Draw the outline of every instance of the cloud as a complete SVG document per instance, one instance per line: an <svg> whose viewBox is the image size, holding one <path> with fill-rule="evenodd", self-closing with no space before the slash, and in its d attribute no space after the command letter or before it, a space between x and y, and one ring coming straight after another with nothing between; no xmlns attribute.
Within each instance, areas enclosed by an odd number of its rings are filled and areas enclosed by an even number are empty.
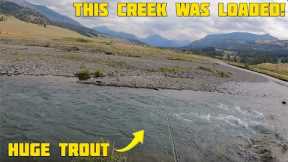
<svg viewBox="0 0 288 162"><path fill-rule="evenodd" d="M154 34L158 34L169 39L190 41L198 39L208 34L218 33L237 32L235 31L258 33L262 34L267 33L272 35L281 39L288 39L288 34L287 30L288 24L288 20L286 17L282 18L275 18L271 17L265 18L221 18L217 17L217 5L218 1L211 1L212 16L203 18L181 18L175 16L175 9L174 4L178 1L172 0L165 0L161 2L167 2L169 7L168 10L169 17L161 18L156 17L152 18L151 17L139 18L118 17L111 13L109 17L103 18L92 17L88 18L74 18L74 10L72 6L73 1L69 0L26 0L32 3L48 6L50 8L62 14L77 20L84 25L90 27L100 26L104 25L115 30L135 34L140 37L146 37ZM112 11L116 8L116 1L108 1ZM189 0L182 0L182 2L186 1L189 2ZM282 0L283 3L287 1ZM221 2L229 1L225 0ZM73 0L78 1L80 0Z"/></svg>

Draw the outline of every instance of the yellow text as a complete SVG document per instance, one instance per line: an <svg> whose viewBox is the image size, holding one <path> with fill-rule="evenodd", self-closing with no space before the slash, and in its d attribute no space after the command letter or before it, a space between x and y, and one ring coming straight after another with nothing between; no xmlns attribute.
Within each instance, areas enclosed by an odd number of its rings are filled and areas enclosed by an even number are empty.
<svg viewBox="0 0 288 162"><path fill-rule="evenodd" d="M106 157L108 156L109 148L109 143L59 143L60 153L62 157L102 157Z"/></svg>
<svg viewBox="0 0 288 162"><path fill-rule="evenodd" d="M176 3L176 15L179 17L205 17L210 16L210 3L198 3L194 2L196 3Z"/></svg>
<svg viewBox="0 0 288 162"><path fill-rule="evenodd" d="M219 3L218 6L218 13L219 17L284 17L285 15L285 3L275 3L277 2L271 3L237 3L231 2L226 5L223 3Z"/></svg>
<svg viewBox="0 0 288 162"><path fill-rule="evenodd" d="M78 2L76 2L72 5L74 6L75 14L76 17L107 17L109 15L108 4L109 3L94 3L82 2L84 3Z"/></svg>
<svg viewBox="0 0 288 162"><path fill-rule="evenodd" d="M117 15L120 17L164 17L168 16L167 11L167 3L158 3L154 2L146 3L142 2L134 3L136 2L126 3L122 3L122 2L117 4Z"/></svg>
<svg viewBox="0 0 288 162"><path fill-rule="evenodd" d="M8 156L11 157L19 157L17 156L24 157L46 157L50 156L50 144L48 143L9 143L8 146Z"/></svg>

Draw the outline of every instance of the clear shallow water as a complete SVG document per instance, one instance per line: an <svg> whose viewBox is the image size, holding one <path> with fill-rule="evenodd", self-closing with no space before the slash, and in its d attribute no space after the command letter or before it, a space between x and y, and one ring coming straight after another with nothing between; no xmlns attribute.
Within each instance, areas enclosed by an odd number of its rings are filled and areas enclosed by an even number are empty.
<svg viewBox="0 0 288 162"><path fill-rule="evenodd" d="M9 141L48 141L54 143L65 141L70 142L92 142L101 139L106 139L112 141L116 147L122 147L130 142L132 132L138 130L145 129L145 143L128 154L129 160L134 162L173 161L173 155L168 126L170 123L179 161L184 162L198 161L205 162L214 161L218 162L233 161L255 161L239 148L239 144L245 144L252 137L263 131L273 131L268 129L265 115L260 111L262 107L280 107L278 97L273 98L244 96L236 96L204 92L182 91L155 91L151 90L93 86L77 84L73 81L61 78L57 78L9 77L1 77L0 82L0 141L2 145L0 151L5 156L5 144Z"/></svg>

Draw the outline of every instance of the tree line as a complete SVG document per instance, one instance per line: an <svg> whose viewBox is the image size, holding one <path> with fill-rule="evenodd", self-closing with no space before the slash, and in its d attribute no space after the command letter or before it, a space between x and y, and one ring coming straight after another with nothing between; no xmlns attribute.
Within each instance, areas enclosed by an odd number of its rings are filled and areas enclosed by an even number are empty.
<svg viewBox="0 0 288 162"><path fill-rule="evenodd" d="M221 50L211 47L207 48L206 48L194 50L192 52L196 54L204 55L224 60L231 62L240 63L251 65L259 64L264 63L288 63L288 50L286 51L271 51L267 52L261 51L239 51L225 50Z"/></svg>

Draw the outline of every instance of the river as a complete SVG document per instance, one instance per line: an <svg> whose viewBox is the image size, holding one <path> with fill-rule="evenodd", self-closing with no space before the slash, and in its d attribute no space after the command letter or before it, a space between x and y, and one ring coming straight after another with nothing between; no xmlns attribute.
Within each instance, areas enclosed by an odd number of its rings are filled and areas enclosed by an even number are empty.
<svg viewBox="0 0 288 162"><path fill-rule="evenodd" d="M288 98L288 88L272 81L257 83L233 83L224 86L240 91L235 94L229 94L210 92L162 90L158 91L153 90L109 87L102 87L78 84L72 79L53 77L0 77L0 122L1 162L5 159L7 142L20 141L45 141L56 143L62 141L73 142L91 142L102 139L112 141L117 149L128 144L131 140L133 131L145 129L145 142L127 154L129 161L138 162L171 162L175 161L184 162L216 162L245 161L249 162L260 161L247 146L251 144L251 140L265 134L280 134L284 139L288 137L286 125L288 112L288 107L280 102ZM42 158L34 161L44 161Z"/></svg>

